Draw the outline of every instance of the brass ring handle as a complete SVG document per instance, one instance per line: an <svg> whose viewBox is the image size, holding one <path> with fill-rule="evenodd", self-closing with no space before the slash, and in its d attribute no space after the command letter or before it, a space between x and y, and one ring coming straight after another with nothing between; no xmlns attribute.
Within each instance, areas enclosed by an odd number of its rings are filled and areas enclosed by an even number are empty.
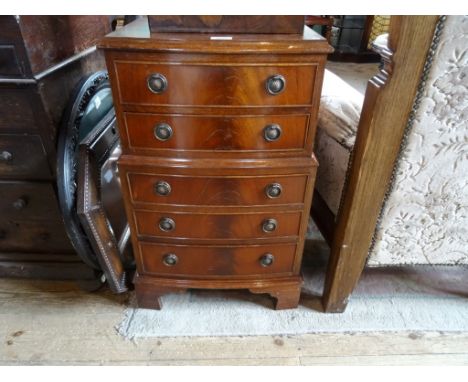
<svg viewBox="0 0 468 382"><path fill-rule="evenodd" d="M158 94L162 93L166 90L168 86L168 82L166 78L163 74L159 73L154 73L156 74L151 74L147 79L147 83L149 90L156 94Z"/></svg>
<svg viewBox="0 0 468 382"><path fill-rule="evenodd" d="M265 219L262 223L262 230L266 233L270 233L276 230L278 226L278 223L276 219L271 218L269 219Z"/></svg>
<svg viewBox="0 0 468 382"><path fill-rule="evenodd" d="M173 219L165 217L164 217L160 219L159 223L159 227L161 231L167 232L171 231L175 229L175 223Z"/></svg>
<svg viewBox="0 0 468 382"><path fill-rule="evenodd" d="M269 94L274 95L281 94L279 93L283 92L286 86L286 79L281 75L273 75L268 78L266 82L266 89Z"/></svg>
<svg viewBox="0 0 468 382"><path fill-rule="evenodd" d="M0 155L0 160L4 162L8 162L12 160L13 156L10 152L6 151L2 151Z"/></svg>
<svg viewBox="0 0 468 382"><path fill-rule="evenodd" d="M265 127L263 131L265 140L270 142L271 141L275 141L279 139L281 135L282 131L281 127L277 124L270 124L266 126Z"/></svg>
<svg viewBox="0 0 468 382"><path fill-rule="evenodd" d="M269 198L279 198L282 192L282 186L278 183L273 183L268 185L267 185L265 189L266 196Z"/></svg>
<svg viewBox="0 0 468 382"><path fill-rule="evenodd" d="M260 261L261 266L266 267L270 266L272 265L274 261L274 257L271 253L267 253L262 256L261 257L259 261Z"/></svg>
<svg viewBox="0 0 468 382"><path fill-rule="evenodd" d="M170 125L166 123L158 123L154 128L154 134L155 138L161 141L165 141L169 140L172 136L173 135L173 131Z"/></svg>
<svg viewBox="0 0 468 382"><path fill-rule="evenodd" d="M168 196L171 192L171 187L169 183L165 181L158 181L154 186L154 191L157 195L164 196Z"/></svg>
<svg viewBox="0 0 468 382"><path fill-rule="evenodd" d="M12 203L12 206L17 210L21 210L26 207L27 203L27 200L25 198L21 197L22 198L19 198Z"/></svg>
<svg viewBox="0 0 468 382"><path fill-rule="evenodd" d="M178 263L178 259L177 255L173 253L169 253L169 254L164 255L163 260L164 265L169 266L173 266L177 264Z"/></svg>

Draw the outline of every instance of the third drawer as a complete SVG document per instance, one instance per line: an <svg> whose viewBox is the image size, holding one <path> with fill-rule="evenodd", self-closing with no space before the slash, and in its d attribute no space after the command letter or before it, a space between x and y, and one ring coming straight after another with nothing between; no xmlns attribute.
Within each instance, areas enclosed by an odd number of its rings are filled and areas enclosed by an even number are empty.
<svg viewBox="0 0 468 382"><path fill-rule="evenodd" d="M125 113L125 133L123 141L125 146L132 150L144 151L149 150L180 150L203 151L209 150L222 151L228 150L241 151L304 150L306 144L309 116L305 114L291 115L227 116L164 115L159 114Z"/></svg>

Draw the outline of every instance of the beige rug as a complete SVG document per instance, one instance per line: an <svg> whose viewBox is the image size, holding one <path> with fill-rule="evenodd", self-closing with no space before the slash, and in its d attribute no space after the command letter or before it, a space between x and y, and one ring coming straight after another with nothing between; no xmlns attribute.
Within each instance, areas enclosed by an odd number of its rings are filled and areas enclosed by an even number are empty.
<svg viewBox="0 0 468 382"><path fill-rule="evenodd" d="M255 295L240 291L191 291L187 293L167 295L162 298L164 308L160 311L129 308L117 329L120 334L128 338L191 336L238 336L261 335L290 335L323 332L415 331L468 331L468 269L453 267L435 267L367 269L350 300L347 310L341 314L325 314L320 311L319 297L322 291L324 268L309 266L304 270L305 282L299 308L294 310L274 311L272 300L266 295Z"/></svg>

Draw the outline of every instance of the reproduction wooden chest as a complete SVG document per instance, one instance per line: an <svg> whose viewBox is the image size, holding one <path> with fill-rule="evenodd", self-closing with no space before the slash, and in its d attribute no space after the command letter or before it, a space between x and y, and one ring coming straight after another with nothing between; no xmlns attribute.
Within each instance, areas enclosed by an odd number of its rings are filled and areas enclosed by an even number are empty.
<svg viewBox="0 0 468 382"><path fill-rule="evenodd" d="M101 43L106 56L122 143L122 152L119 168L137 266L134 282L139 307L160 309L160 296L169 292L195 288L248 289L255 293L268 293L277 299L276 309L293 308L298 304L302 280L300 269L317 163L312 151L325 61L331 49L324 39L306 27L303 34L275 35L150 34L146 18L144 18L106 37Z"/></svg>

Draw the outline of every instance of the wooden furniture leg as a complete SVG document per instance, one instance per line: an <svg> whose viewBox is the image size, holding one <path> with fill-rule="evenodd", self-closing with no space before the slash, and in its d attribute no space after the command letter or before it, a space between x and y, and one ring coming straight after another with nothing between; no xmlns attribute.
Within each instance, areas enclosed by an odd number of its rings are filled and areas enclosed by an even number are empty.
<svg viewBox="0 0 468 382"><path fill-rule="evenodd" d="M386 191L389 183L411 109L439 16L394 16L391 20L389 39L389 49L383 52L384 65L378 74L369 81L367 88L356 140L353 159L346 188L343 192L345 197L337 222L325 284L323 299L323 307L326 312L343 312L347 305L348 298L358 281L364 267Z"/></svg>
<svg viewBox="0 0 468 382"><path fill-rule="evenodd" d="M162 307L161 298L160 300L161 295L155 294L154 289L149 289L143 284L135 284L135 291L137 300L137 304L138 308L149 309L155 309L160 310Z"/></svg>
<svg viewBox="0 0 468 382"><path fill-rule="evenodd" d="M275 309L278 310L288 309L292 309L297 308L300 298L302 281L294 284L289 284L282 286L281 285L272 287L262 288L250 288L249 291L256 294L265 293L276 299Z"/></svg>
<svg viewBox="0 0 468 382"><path fill-rule="evenodd" d="M147 282L145 278L140 276L136 274L134 279L135 291L137 302L138 308L147 309L154 309L158 310L162 309L161 297L166 294L171 293L178 292L182 292L186 290L185 288L173 288L165 286L155 286L154 283Z"/></svg>

